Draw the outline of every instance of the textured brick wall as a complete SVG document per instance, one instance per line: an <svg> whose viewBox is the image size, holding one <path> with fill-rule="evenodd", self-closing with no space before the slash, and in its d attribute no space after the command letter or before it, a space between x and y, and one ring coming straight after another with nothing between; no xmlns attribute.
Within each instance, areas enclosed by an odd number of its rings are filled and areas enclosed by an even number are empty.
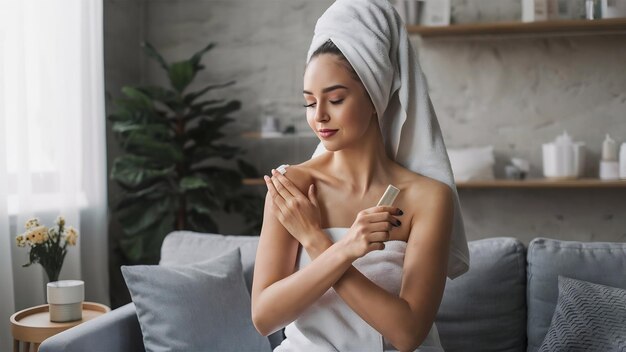
<svg viewBox="0 0 626 352"><path fill-rule="evenodd" d="M619 142L626 141L626 34L614 35L555 37L419 39L413 38L429 83L431 95L448 148L492 144L496 153L496 176L503 176L503 167L511 157L528 158L532 165L531 176L541 176L541 145L566 129L575 139L588 143L586 177L596 177L601 143L607 131ZM244 108L237 114L238 122L227 130L232 133L258 129L263 116L268 113L279 117L284 125L291 123L307 132L301 93L304 62L316 20L333 1L273 0L154 0L142 2L127 0L108 1L104 4L110 8L139 7L133 19L124 11L110 11L106 21L109 46L107 54L107 86L114 87L131 79L159 83L162 77L157 66L139 58L131 51L130 60L124 59L137 37L148 39L169 59L182 59L211 40L218 45L204 57L207 68L198 79L198 83L237 81L237 85L214 92L216 97L235 98L242 101ZM499 190L461 190L460 194L468 237L472 239L497 236L515 236L526 242L538 236L577 240L626 241L626 189ZM317 143L313 140L253 141L235 138L230 141L250 149L248 157L263 171L285 162L296 163L309 157ZM513 20L520 17L521 7L517 0L453 0L453 22ZM224 216L222 224L225 233L235 233L238 227L234 218ZM119 34L132 20L139 34L124 36ZM122 75L129 68L140 75ZM127 44L111 44L113 38Z"/></svg>

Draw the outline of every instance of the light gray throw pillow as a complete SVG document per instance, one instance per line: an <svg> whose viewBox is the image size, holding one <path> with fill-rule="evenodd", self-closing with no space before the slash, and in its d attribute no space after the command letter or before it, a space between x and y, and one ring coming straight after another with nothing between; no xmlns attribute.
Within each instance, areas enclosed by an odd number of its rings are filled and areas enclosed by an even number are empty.
<svg viewBox="0 0 626 352"><path fill-rule="evenodd" d="M435 321L443 347L446 352L525 352L526 332L526 283L525 248L523 243L516 238L506 237L497 237L467 242L470 252L471 264L468 272L453 280L447 280L443 298Z"/></svg>
<svg viewBox="0 0 626 352"><path fill-rule="evenodd" d="M143 336L146 351L271 351L269 341L254 328L251 318L251 301L245 285L242 270L240 249L236 248L216 258L188 265L169 266L151 265L121 266L121 269L135 305Z"/></svg>
<svg viewBox="0 0 626 352"><path fill-rule="evenodd" d="M570 278L558 275L558 302L549 329L539 351L544 352L574 351L603 352L611 352L626 351L626 290Z"/></svg>

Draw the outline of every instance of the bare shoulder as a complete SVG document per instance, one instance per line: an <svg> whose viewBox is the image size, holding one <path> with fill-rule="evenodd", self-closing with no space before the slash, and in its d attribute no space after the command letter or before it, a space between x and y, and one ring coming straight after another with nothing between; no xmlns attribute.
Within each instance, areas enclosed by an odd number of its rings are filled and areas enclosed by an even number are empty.
<svg viewBox="0 0 626 352"><path fill-rule="evenodd" d="M314 180L311 171L310 167L304 163L295 165L291 165L287 167L284 176L290 181L304 194L308 194L308 188Z"/></svg>
<svg viewBox="0 0 626 352"><path fill-rule="evenodd" d="M401 176L403 188L407 199L419 199L420 201L411 203L415 204L415 209L413 209L414 219L419 219L422 214L427 213L434 210L434 205L441 210L444 210L453 204L453 191L451 187L444 182L438 180L412 171L402 167L402 170L397 173Z"/></svg>
<svg viewBox="0 0 626 352"><path fill-rule="evenodd" d="M307 160L299 164L287 166L285 175L296 187L305 194L307 194L309 186L317 180L325 178L325 174L321 171L324 167L325 163L327 160L327 155L323 155L312 159Z"/></svg>
<svg viewBox="0 0 626 352"><path fill-rule="evenodd" d="M410 170L400 165L397 165L396 173L403 184L407 184L407 190L423 196L428 195L446 195L446 193L452 194L452 190L449 185L444 182L438 180Z"/></svg>

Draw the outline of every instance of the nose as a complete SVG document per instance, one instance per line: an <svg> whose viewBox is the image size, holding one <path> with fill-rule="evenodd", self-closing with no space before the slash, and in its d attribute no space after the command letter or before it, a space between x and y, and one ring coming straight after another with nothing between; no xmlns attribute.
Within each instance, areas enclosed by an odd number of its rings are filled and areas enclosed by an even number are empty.
<svg viewBox="0 0 626 352"><path fill-rule="evenodd" d="M329 117L323 104L318 103L316 107L316 110L315 121L320 122L326 121L330 118Z"/></svg>

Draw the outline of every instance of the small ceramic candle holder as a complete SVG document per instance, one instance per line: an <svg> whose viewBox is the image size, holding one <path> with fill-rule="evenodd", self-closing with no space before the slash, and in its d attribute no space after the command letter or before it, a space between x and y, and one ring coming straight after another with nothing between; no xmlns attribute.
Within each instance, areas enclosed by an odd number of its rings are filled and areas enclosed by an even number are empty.
<svg viewBox="0 0 626 352"><path fill-rule="evenodd" d="M80 320L82 319L82 304L84 300L84 282L80 280L62 280L58 281L47 283L47 300L49 304L50 321L55 322L66 322Z"/></svg>

